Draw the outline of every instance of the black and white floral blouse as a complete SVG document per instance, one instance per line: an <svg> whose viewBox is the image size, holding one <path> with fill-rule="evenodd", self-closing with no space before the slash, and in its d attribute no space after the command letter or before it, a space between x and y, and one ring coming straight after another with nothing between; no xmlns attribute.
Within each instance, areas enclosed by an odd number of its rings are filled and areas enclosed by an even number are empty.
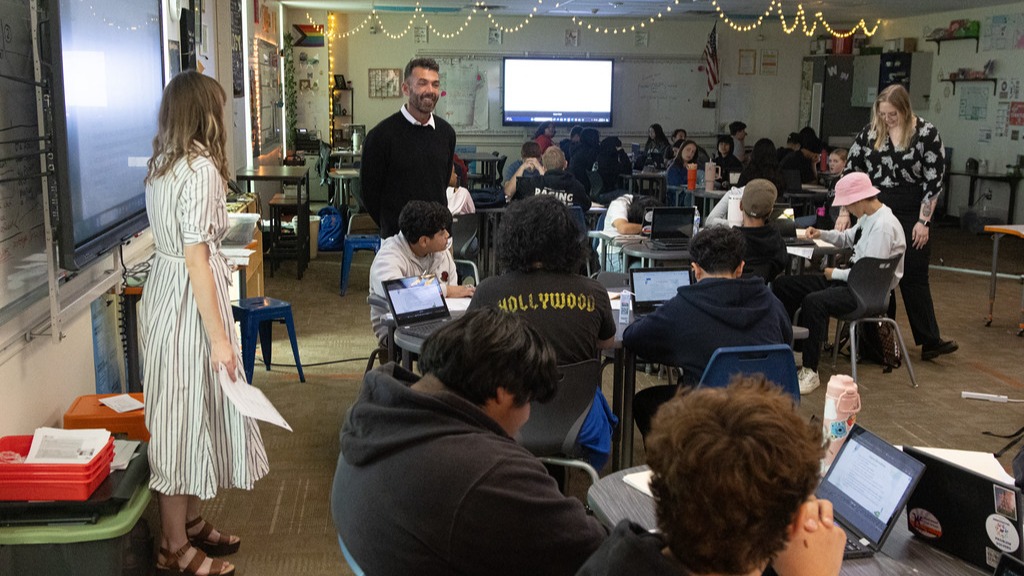
<svg viewBox="0 0 1024 576"><path fill-rule="evenodd" d="M849 151L844 174L856 171L867 173L875 186L881 189L893 188L910 185L920 186L924 193L922 201L929 201L941 193L945 168L945 150L938 132L934 125L917 117L914 135L907 149L897 150L889 137L885 138L884 144L880 150L873 149L876 135L870 124L858 135Z"/></svg>

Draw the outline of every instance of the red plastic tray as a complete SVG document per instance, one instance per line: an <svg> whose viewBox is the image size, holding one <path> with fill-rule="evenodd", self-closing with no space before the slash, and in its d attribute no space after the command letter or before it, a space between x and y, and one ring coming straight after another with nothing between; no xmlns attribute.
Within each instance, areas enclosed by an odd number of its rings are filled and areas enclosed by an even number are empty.
<svg viewBox="0 0 1024 576"><path fill-rule="evenodd" d="M73 500L78 501L87 500L99 485L109 474L109 466L113 458L113 438L88 464L0 464L0 500ZM13 451L27 457L33 436L9 436L0 438L0 451Z"/></svg>

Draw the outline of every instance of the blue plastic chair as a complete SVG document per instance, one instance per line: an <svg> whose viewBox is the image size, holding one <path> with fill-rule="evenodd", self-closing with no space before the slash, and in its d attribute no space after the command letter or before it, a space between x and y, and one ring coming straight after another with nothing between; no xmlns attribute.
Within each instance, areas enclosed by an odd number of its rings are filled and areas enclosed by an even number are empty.
<svg viewBox="0 0 1024 576"><path fill-rule="evenodd" d="M280 321L286 325L300 381L305 382L298 349L290 303L267 297L244 298L232 307L234 320L241 323L242 343L242 359L247 382L251 384L253 379L256 343L258 338L261 345L263 360L268 371L270 370L272 355L272 332L273 322Z"/></svg>
<svg viewBox="0 0 1024 576"><path fill-rule="evenodd" d="M367 214L353 214L350 218L347 233L344 240L344 250L340 281L340 295L344 296L347 291L351 263L355 252L361 250L371 250L376 254L381 248L381 238L379 233L365 234L352 234L353 229L360 223L368 227L371 225L376 226Z"/></svg>
<svg viewBox="0 0 1024 576"><path fill-rule="evenodd" d="M340 535L338 537L339 545L346 561L355 576L365 576L365 572L358 565L345 545Z"/></svg>
<svg viewBox="0 0 1024 576"><path fill-rule="evenodd" d="M736 374L747 374L763 373L768 379L781 387L783 391L791 395L796 405L800 404L800 396L796 366L792 349L787 345L780 344L776 345L765 345L718 348L712 356L701 378L700 387L725 388Z"/></svg>

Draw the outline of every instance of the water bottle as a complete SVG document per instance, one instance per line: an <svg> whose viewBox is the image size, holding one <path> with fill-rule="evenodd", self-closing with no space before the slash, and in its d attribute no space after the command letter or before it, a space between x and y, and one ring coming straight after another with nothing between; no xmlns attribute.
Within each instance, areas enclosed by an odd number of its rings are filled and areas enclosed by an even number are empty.
<svg viewBox="0 0 1024 576"><path fill-rule="evenodd" d="M826 452L822 462L822 475L826 472L837 454L856 420L856 416L862 407L857 385L849 375L833 375L828 382L824 406L823 425L823 436L827 445Z"/></svg>
<svg viewBox="0 0 1024 576"><path fill-rule="evenodd" d="M696 206L694 209L693 234L696 235L700 228L701 218L699 210Z"/></svg>

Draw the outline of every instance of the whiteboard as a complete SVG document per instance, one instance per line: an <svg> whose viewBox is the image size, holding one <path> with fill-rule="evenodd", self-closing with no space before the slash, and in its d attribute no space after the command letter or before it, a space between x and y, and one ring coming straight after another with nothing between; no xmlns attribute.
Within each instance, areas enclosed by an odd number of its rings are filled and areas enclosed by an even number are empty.
<svg viewBox="0 0 1024 576"><path fill-rule="evenodd" d="M36 97L34 86L16 80L34 81L29 0L0 0L0 19L4 32L0 47L0 114L0 324L6 321L48 293L43 195L39 149Z"/></svg>
<svg viewBox="0 0 1024 576"><path fill-rule="evenodd" d="M610 131L619 134L646 135L649 124L659 123L669 132L676 128L685 128L691 136L712 135L717 133L718 109L701 107L706 94L707 79L702 60L699 56L652 58L614 58L613 121ZM420 56L435 57L440 67L442 95L434 112L449 121L459 134L522 135L522 127L502 127L502 64L505 54L469 55L420 52ZM506 54L511 57L523 54Z"/></svg>

